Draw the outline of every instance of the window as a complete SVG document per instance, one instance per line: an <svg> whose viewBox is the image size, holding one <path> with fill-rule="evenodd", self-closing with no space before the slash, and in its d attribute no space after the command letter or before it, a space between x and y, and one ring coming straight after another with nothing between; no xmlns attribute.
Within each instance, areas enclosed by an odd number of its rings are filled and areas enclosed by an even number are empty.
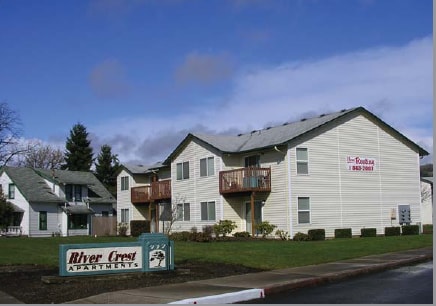
<svg viewBox="0 0 436 306"><path fill-rule="evenodd" d="M184 203L182 204L177 204L177 214L176 221L190 221L190 204L188 203Z"/></svg>
<svg viewBox="0 0 436 306"><path fill-rule="evenodd" d="M129 190L129 177L127 176L123 176L125 177L121 177L121 191L128 190Z"/></svg>
<svg viewBox="0 0 436 306"><path fill-rule="evenodd" d="M182 163L177 163L177 180L189 179L189 162L184 162Z"/></svg>
<svg viewBox="0 0 436 306"><path fill-rule="evenodd" d="M68 229L87 229L88 223L88 215L84 214L74 214L69 216Z"/></svg>
<svg viewBox="0 0 436 306"><path fill-rule="evenodd" d="M252 155L254 156L249 156L245 158L245 167L260 167L260 156L258 155Z"/></svg>
<svg viewBox="0 0 436 306"><path fill-rule="evenodd" d="M206 158L200 159L200 175L201 177L212 176L214 175L214 157L210 157Z"/></svg>
<svg viewBox="0 0 436 306"><path fill-rule="evenodd" d="M306 148L297 148L296 151L297 170L297 174L308 174L308 149Z"/></svg>
<svg viewBox="0 0 436 306"><path fill-rule="evenodd" d="M15 199L15 184L9 184L8 195L8 199Z"/></svg>
<svg viewBox="0 0 436 306"><path fill-rule="evenodd" d="M47 211L40 211L39 214L39 230L47 230Z"/></svg>
<svg viewBox="0 0 436 306"><path fill-rule="evenodd" d="M121 223L129 223L129 209L121 209Z"/></svg>
<svg viewBox="0 0 436 306"><path fill-rule="evenodd" d="M65 188L65 195L66 199L68 202L72 202L73 200L73 186L71 185L66 185Z"/></svg>
<svg viewBox="0 0 436 306"><path fill-rule="evenodd" d="M299 197L298 200L298 223L301 224L309 224L310 222L310 201L309 197Z"/></svg>
<svg viewBox="0 0 436 306"><path fill-rule="evenodd" d="M75 194L75 201L77 202L81 202L82 200L82 186L78 185L76 185L74 186Z"/></svg>
<svg viewBox="0 0 436 306"><path fill-rule="evenodd" d="M214 221L216 220L215 211L215 202L201 202L201 220L204 221Z"/></svg>

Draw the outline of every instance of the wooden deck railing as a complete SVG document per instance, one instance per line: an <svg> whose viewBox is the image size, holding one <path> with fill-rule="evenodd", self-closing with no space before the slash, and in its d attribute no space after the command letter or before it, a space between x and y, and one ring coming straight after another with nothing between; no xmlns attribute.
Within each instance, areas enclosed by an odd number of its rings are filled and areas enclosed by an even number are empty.
<svg viewBox="0 0 436 306"><path fill-rule="evenodd" d="M151 186L142 186L138 187L132 187L131 190L131 202L134 204L146 203L151 201Z"/></svg>
<svg viewBox="0 0 436 306"><path fill-rule="evenodd" d="M242 168L233 170L223 171L219 173L220 194L236 193L256 191L263 192L271 192L271 168L255 168L251 167L249 168Z"/></svg>
<svg viewBox="0 0 436 306"><path fill-rule="evenodd" d="M131 187L131 203L136 204L149 203L155 200L167 199L171 199L171 180L165 180L161 181L153 182L152 181L151 186L147 186Z"/></svg>
<svg viewBox="0 0 436 306"><path fill-rule="evenodd" d="M152 182L151 186L152 194L152 199L155 200L166 199L170 199L171 197L171 180L161 180L163 181Z"/></svg>

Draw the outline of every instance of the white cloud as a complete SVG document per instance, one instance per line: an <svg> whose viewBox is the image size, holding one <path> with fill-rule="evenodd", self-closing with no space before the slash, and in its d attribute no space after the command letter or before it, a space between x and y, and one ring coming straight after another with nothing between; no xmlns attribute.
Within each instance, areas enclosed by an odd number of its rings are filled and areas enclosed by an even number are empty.
<svg viewBox="0 0 436 306"><path fill-rule="evenodd" d="M411 42L403 46L374 48L320 59L300 61L290 61L277 66L256 68L247 68L235 76L232 87L225 97L211 97L222 103L216 103L213 107L209 104L203 108L197 108L195 113L181 113L174 117L149 118L145 117L120 119L115 122L109 122L104 126L93 126L93 132L103 139L110 139L123 132L124 140L131 139L129 147L114 148L124 162L133 159L151 162L165 158L179 143L169 143L164 139L181 140L188 131L200 130L209 132L222 133L228 130L246 130L262 128L268 123L273 122L279 123L297 119L305 114L322 113L358 106L363 106L408 137L431 152L433 145L432 124L432 79L432 37L426 37ZM154 146L161 143L166 145L160 147L161 156L152 148L146 150L148 142ZM153 152L153 156L140 153Z"/></svg>

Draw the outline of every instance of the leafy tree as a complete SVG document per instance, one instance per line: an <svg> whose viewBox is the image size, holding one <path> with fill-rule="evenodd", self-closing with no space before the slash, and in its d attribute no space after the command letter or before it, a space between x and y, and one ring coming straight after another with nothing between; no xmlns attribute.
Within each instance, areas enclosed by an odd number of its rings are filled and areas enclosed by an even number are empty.
<svg viewBox="0 0 436 306"><path fill-rule="evenodd" d="M0 189L0 229L3 229L10 225L12 220L14 210L10 202L8 202L1 188Z"/></svg>
<svg viewBox="0 0 436 306"><path fill-rule="evenodd" d="M61 168L73 171L90 171L93 161L93 152L88 139L88 134L85 126L79 123L75 124L70 132L70 137L67 138L66 146L65 159L66 163Z"/></svg>
<svg viewBox="0 0 436 306"><path fill-rule="evenodd" d="M114 195L116 194L116 179L117 173L120 167L117 155L112 154L112 148L106 144L101 147L101 150L99 156L98 154L97 161L95 164L95 174L96 176L110 192Z"/></svg>

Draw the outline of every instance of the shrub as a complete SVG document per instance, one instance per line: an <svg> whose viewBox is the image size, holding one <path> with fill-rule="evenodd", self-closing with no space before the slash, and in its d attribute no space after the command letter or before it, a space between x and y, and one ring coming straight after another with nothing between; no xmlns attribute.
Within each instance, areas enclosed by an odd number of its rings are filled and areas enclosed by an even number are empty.
<svg viewBox="0 0 436 306"><path fill-rule="evenodd" d="M401 228L399 227L385 227L385 236L400 236L401 232Z"/></svg>
<svg viewBox="0 0 436 306"><path fill-rule="evenodd" d="M288 232L287 232L283 230L277 230L275 234L282 240L287 240L289 239L289 235Z"/></svg>
<svg viewBox="0 0 436 306"><path fill-rule="evenodd" d="M181 232L174 232L169 235L169 238L174 241L189 241L190 235L191 233L187 231L183 231Z"/></svg>
<svg viewBox="0 0 436 306"><path fill-rule="evenodd" d="M259 231L263 238L264 238L272 233L273 231L277 226L269 223L268 221L264 221L260 223L255 225L255 229L258 231Z"/></svg>
<svg viewBox="0 0 436 306"><path fill-rule="evenodd" d="M345 228L341 229L335 229L334 232L334 237L337 238L352 238L352 229L350 228Z"/></svg>
<svg viewBox="0 0 436 306"><path fill-rule="evenodd" d="M143 233L150 233L150 221L148 220L134 220L130 221L131 236L137 237Z"/></svg>
<svg viewBox="0 0 436 306"><path fill-rule="evenodd" d="M309 240L309 236L306 234L299 232L298 232L294 235L293 240L296 241L307 241Z"/></svg>
<svg viewBox="0 0 436 306"><path fill-rule="evenodd" d="M213 228L214 233L215 231L216 237L219 237L221 234L224 238L227 234L229 234L237 227L235 222L230 220L220 220L219 223L214 225Z"/></svg>
<svg viewBox="0 0 436 306"><path fill-rule="evenodd" d="M423 227L423 234L432 234L433 232L433 225L431 224L424 224Z"/></svg>
<svg viewBox="0 0 436 306"><path fill-rule="evenodd" d="M212 234L214 231L214 227L210 225L204 225L202 229L203 235L209 238L209 240L212 240Z"/></svg>
<svg viewBox="0 0 436 306"><path fill-rule="evenodd" d="M362 228L361 231L361 237L376 237L376 228Z"/></svg>
<svg viewBox="0 0 436 306"><path fill-rule="evenodd" d="M419 225L403 225L402 228L402 235L419 235Z"/></svg>
<svg viewBox="0 0 436 306"><path fill-rule="evenodd" d="M323 229L312 229L308 231L308 236L309 240L313 241L324 240L325 240L325 230Z"/></svg>
<svg viewBox="0 0 436 306"><path fill-rule="evenodd" d="M241 232L237 232L233 234L234 237L241 238L249 238L251 236L249 232L245 231Z"/></svg>
<svg viewBox="0 0 436 306"><path fill-rule="evenodd" d="M126 223L120 223L122 222L118 223L118 229L117 227L118 235L121 236L127 236L128 226L128 224Z"/></svg>

